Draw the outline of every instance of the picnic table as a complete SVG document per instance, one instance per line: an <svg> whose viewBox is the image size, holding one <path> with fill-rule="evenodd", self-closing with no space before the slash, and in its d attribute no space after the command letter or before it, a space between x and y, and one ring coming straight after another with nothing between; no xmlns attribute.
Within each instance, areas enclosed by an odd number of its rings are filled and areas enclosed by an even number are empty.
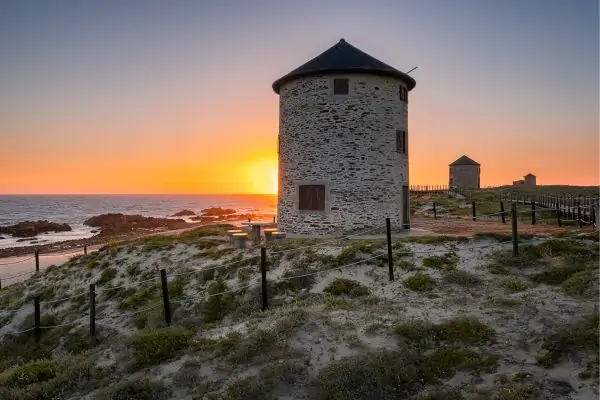
<svg viewBox="0 0 600 400"><path fill-rule="evenodd" d="M276 227L276 223L270 222L243 222L242 225L251 227L251 237L253 244L258 245L260 244L261 238L261 226L262 228L269 227Z"/></svg>

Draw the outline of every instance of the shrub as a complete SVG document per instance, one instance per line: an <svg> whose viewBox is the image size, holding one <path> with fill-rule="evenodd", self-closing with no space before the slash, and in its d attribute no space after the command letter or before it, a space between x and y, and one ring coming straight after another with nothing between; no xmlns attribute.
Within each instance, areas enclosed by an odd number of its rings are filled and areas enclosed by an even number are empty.
<svg viewBox="0 0 600 400"><path fill-rule="evenodd" d="M408 278L404 281L404 285L411 290L420 292L429 291L433 290L436 285L435 280L428 275L419 272L414 275Z"/></svg>
<svg viewBox="0 0 600 400"><path fill-rule="evenodd" d="M445 274L445 278L448 282L461 285L467 287L476 286L481 284L481 279L475 275L467 271L461 270L450 270Z"/></svg>
<svg viewBox="0 0 600 400"><path fill-rule="evenodd" d="M433 324L421 321L413 321L399 325L395 328L395 332L408 339L421 345L428 346L433 343L443 342L456 343L481 343L489 341L495 335L494 330L473 317L467 316L465 317L457 317L440 324Z"/></svg>
<svg viewBox="0 0 600 400"><path fill-rule="evenodd" d="M112 280L117 274L117 270L114 268L110 267L103 270L97 282L98 286L106 283Z"/></svg>
<svg viewBox="0 0 600 400"><path fill-rule="evenodd" d="M491 356L485 356L477 353L471 350L455 347L442 347L435 350L427 359L424 369L426 374L431 376L432 379L437 378L451 378L454 374L456 369L492 372L497 364L498 358Z"/></svg>
<svg viewBox="0 0 600 400"><path fill-rule="evenodd" d="M11 388L21 388L37 382L45 381L54 378L64 366L54 360L37 360L18 367L1 377L0 378L0 383L4 386Z"/></svg>
<svg viewBox="0 0 600 400"><path fill-rule="evenodd" d="M284 294L289 291L294 292L298 292L304 289L309 289L315 284L315 276L313 275L303 276L309 273L313 272L313 270L309 268L303 267L304 268L287 271L282 274L282 280L277 280L273 286L273 294Z"/></svg>
<svg viewBox="0 0 600 400"><path fill-rule="evenodd" d="M232 304L233 295L232 293L218 294L228 291L229 289L226 283L222 281L216 281L211 284L208 290L208 299L204 305L204 322L209 323L219 321L227 314Z"/></svg>
<svg viewBox="0 0 600 400"><path fill-rule="evenodd" d="M171 327L169 328L164 328L149 332L143 332L134 336L131 341L134 351L134 361L136 366L140 366L156 364L166 360L176 355L181 350L187 346L193 334L192 332L186 329L178 327Z"/></svg>
<svg viewBox="0 0 600 400"><path fill-rule="evenodd" d="M487 301L490 305L500 307L505 307L509 308L511 307L515 307L521 304L521 301L517 299L512 299L508 298L498 297L488 296Z"/></svg>
<svg viewBox="0 0 600 400"><path fill-rule="evenodd" d="M378 399L409 398L422 388L421 369L420 364L422 357L409 351L396 352L384 351L375 353L371 353L348 357L332 362L320 370L317 377L318 393L314 398L329 399Z"/></svg>
<svg viewBox="0 0 600 400"><path fill-rule="evenodd" d="M134 277L138 275L140 272L141 271L140 264L139 262L135 262L133 263L127 267L126 271L127 273L130 277Z"/></svg>
<svg viewBox="0 0 600 400"><path fill-rule="evenodd" d="M564 281L561 286L566 293L570 295L582 295L589 291L598 289L598 274L595 268L576 272Z"/></svg>
<svg viewBox="0 0 600 400"><path fill-rule="evenodd" d="M560 330L555 334L549 336L541 347L547 352L538 358L538 364L548 368L553 366L559 362L564 356L580 352L589 352L598 358L599 344L600 337L598 328L600 321L598 313L585 316L585 317L568 327Z"/></svg>
<svg viewBox="0 0 600 400"><path fill-rule="evenodd" d="M423 261L423 265L426 267L440 269L453 269L456 265L458 261L458 257L453 254L449 253L442 256L438 256L436 255L424 258Z"/></svg>
<svg viewBox="0 0 600 400"><path fill-rule="evenodd" d="M369 289L361 284L357 281L343 278L338 278L333 281L323 289L323 292L328 293L335 296L340 296L345 295L351 297L356 297L365 296L370 294Z"/></svg>
<svg viewBox="0 0 600 400"><path fill-rule="evenodd" d="M149 300L156 296L158 296L160 288L158 285L152 285L133 293L130 297L126 298L119 302L117 306L119 310L125 310L134 309L144 304ZM131 293L131 291L127 291L126 293ZM113 289L117 291L120 289Z"/></svg>
<svg viewBox="0 0 600 400"><path fill-rule="evenodd" d="M151 381L149 378L141 377L136 379L123 381L120 382L103 390L98 397L101 400L107 399L114 400L144 399L151 400L165 400L169 398L172 391L165 386L161 381Z"/></svg>
<svg viewBox="0 0 600 400"><path fill-rule="evenodd" d="M515 276L508 276L510 277L503 278L500 283L501 286L506 289L513 292L523 291L527 288L526 284L519 278Z"/></svg>
<svg viewBox="0 0 600 400"><path fill-rule="evenodd" d="M342 266L353 262L356 261L357 255L357 249L358 248L350 246L352 247L347 247L342 250L340 254L336 257L334 262L334 266Z"/></svg>
<svg viewBox="0 0 600 400"><path fill-rule="evenodd" d="M585 269L585 267L581 265L570 265L568 266L560 266L552 267L542 272L535 275L531 278L533 282L539 283L543 283L551 285L557 285L562 283L576 273L581 271Z"/></svg>

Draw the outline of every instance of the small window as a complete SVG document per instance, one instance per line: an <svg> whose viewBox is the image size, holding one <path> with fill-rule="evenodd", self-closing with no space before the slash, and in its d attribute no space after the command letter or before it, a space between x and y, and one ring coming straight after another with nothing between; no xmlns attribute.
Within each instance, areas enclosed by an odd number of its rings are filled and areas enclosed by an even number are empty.
<svg viewBox="0 0 600 400"><path fill-rule="evenodd" d="M399 90L399 96L400 100L404 102L408 102L408 91L405 87L401 86Z"/></svg>
<svg viewBox="0 0 600 400"><path fill-rule="evenodd" d="M337 78L339 79L334 79L334 94L337 95L347 95L349 92L349 79L345 78Z"/></svg>
<svg viewBox="0 0 600 400"><path fill-rule="evenodd" d="M402 154L406 154L407 145L406 142L406 131L401 130L397 130L396 133L396 150L397 152Z"/></svg>
<svg viewBox="0 0 600 400"><path fill-rule="evenodd" d="M318 211L325 211L325 185L300 185L298 191L299 189L299 210Z"/></svg>

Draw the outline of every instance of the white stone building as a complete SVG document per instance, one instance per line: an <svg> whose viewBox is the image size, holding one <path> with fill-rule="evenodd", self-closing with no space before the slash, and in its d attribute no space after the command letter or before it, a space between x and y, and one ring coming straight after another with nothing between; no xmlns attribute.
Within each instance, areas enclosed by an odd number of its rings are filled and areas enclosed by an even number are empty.
<svg viewBox="0 0 600 400"><path fill-rule="evenodd" d="M274 82L273 89L280 96L279 125L279 150L278 227L291 234L324 235L353 232L384 225L388 216L395 230L410 227L407 113L408 93L417 84L412 77L370 56L341 39L338 43L313 59Z"/></svg>
<svg viewBox="0 0 600 400"><path fill-rule="evenodd" d="M449 186L451 187L467 189L480 189L480 172L481 174L480 164L465 155L464 155L449 165Z"/></svg>

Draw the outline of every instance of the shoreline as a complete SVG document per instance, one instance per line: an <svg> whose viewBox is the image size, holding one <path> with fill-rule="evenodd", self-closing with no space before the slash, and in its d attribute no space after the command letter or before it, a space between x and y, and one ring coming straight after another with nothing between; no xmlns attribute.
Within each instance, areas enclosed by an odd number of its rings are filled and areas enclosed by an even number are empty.
<svg viewBox="0 0 600 400"><path fill-rule="evenodd" d="M74 239L36 245L32 245L4 248L0 248L0 259L5 258L32 255L37 250L42 254L51 254L76 249L83 248L83 246L101 246L109 243L112 241L120 242L158 235L173 235L182 233L189 230L201 227L222 224L239 225L248 219L235 219L233 220L224 220L208 222L187 222L173 229L131 232L126 234L111 235L107 235L100 233L89 238L81 239ZM256 221L261 221L269 215L261 215L262 218L257 218Z"/></svg>

